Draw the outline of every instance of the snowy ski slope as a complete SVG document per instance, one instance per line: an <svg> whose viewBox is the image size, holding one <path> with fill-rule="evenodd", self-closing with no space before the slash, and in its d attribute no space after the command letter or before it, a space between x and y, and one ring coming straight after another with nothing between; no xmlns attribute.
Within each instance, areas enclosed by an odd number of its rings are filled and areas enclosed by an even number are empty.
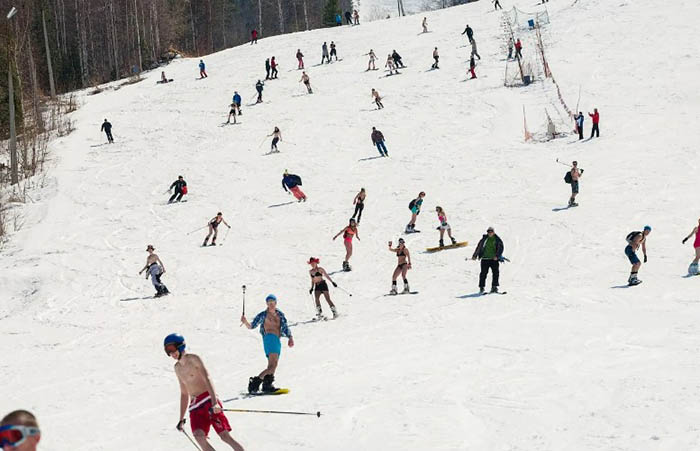
<svg viewBox="0 0 700 451"><path fill-rule="evenodd" d="M276 383L292 390L287 396L226 401L225 407L323 412L322 418L230 413L234 436L249 450L691 450L700 447L699 331L700 279L684 278L693 249L680 243L700 217L697 200L698 153L694 125L700 115L700 94L695 83L700 63L693 38L700 9L696 1L680 0L670 7L652 0L549 1L551 25L544 33L551 67L568 104L574 107L581 86L580 110L601 112L601 138L580 144L573 135L546 144L524 144L522 106L526 106L530 131L543 131L544 106L552 112L553 87L545 81L520 89L503 88L504 57L500 49L500 17L486 1L427 14L432 33L419 35L422 15L270 38L205 57L209 79L197 80L197 59L178 60L165 69L173 84L157 85L158 71L141 83L81 98L81 108L73 114L77 131L52 143L55 164L47 185L24 210L24 225L0 254L0 331L5 359L0 365L4 411L25 407L37 413L43 430L41 450L187 450L193 447L174 428L178 418L178 383L161 345L164 335L176 331L185 335L190 350L203 356L222 400L236 399L265 364L259 333L240 328L241 285L247 285L247 316L264 309L264 295L275 293L292 324L313 317L306 260L315 255L329 272L339 270L344 254L342 240L330 240L352 214L352 198L361 186L369 193L350 272L332 276L354 296L331 290L342 316L336 321L294 326L296 347L283 349ZM489 224L494 226L512 263L501 266L503 296L471 297L477 291L478 263L466 261ZM415 264L408 277L416 296L386 297L397 258L386 250L386 241L397 240L410 216L406 204L423 189L427 194L415 235L405 237ZM623 253L627 232L653 226L648 242L649 262L641 267L639 287L625 288L630 267ZM168 269L163 279L174 295L158 300L140 299L153 293L150 283L137 275L151 243ZM437 245L435 205L444 207L456 237L471 243L465 248L426 255L424 248ZM204 231L189 234L219 211L233 228L221 247L201 248ZM400 75L383 79L384 71L365 72L369 48L376 50L381 68L387 53L396 48L408 66ZM564 209L570 192L557 158L584 167L578 209ZM281 64L279 80L266 83L264 104L253 106L255 80L264 76L264 58L275 55ZM474 28L481 55L477 80L465 81L469 50L461 33L467 22ZM280 187L283 170L300 174L309 202L272 207L292 200ZM182 173L189 184L188 203L167 206L165 190ZM222 127L234 89L244 95L242 125ZM294 56L298 47L304 52L315 95L304 94ZM391 159L377 159L369 137L373 125L384 133ZM321 42L335 40L342 61L319 67ZM274 125L282 129L281 153L264 157ZM104 117L112 121L116 144L107 147L98 129ZM374 86L384 97L385 110L375 111L369 95ZM440 70L428 71L434 46L441 50ZM534 2L519 1L519 8L532 11Z"/></svg>

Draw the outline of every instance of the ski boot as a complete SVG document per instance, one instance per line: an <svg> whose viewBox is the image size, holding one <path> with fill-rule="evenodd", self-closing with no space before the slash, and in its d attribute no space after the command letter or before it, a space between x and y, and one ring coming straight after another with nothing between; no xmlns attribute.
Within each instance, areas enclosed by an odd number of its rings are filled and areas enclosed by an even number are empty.
<svg viewBox="0 0 700 451"><path fill-rule="evenodd" d="M211 246L216 246L216 244L215 239L213 239L210 245Z"/></svg>
<svg viewBox="0 0 700 451"><path fill-rule="evenodd" d="M351 271L351 268L348 262L347 261L343 261L343 263L342 270L346 272Z"/></svg>
<svg viewBox="0 0 700 451"><path fill-rule="evenodd" d="M452 245L456 245L457 243L456 239L452 237L451 239L452 243Z"/></svg>
<svg viewBox="0 0 700 451"><path fill-rule="evenodd" d="M270 393L274 392L278 389L272 385L274 381L274 375L269 374L264 377L264 378L262 382L262 391L266 393Z"/></svg>
<svg viewBox="0 0 700 451"><path fill-rule="evenodd" d="M410 293L409 285L406 281L404 284L404 288L402 292L402 294L405 294Z"/></svg>
<svg viewBox="0 0 700 451"><path fill-rule="evenodd" d="M256 393L259 391L260 385L264 381L257 376L255 376L250 378L249 379L248 392L251 394Z"/></svg>
<svg viewBox="0 0 700 451"><path fill-rule="evenodd" d="M335 319L339 316L335 307L336 306L334 306L330 307L331 310L333 315L333 319Z"/></svg>
<svg viewBox="0 0 700 451"><path fill-rule="evenodd" d="M443 239L440 239L439 242L439 247L444 247L444 243Z"/></svg>
<svg viewBox="0 0 700 451"><path fill-rule="evenodd" d="M208 239L209 238L205 239L202 245L202 247L206 247L208 243Z"/></svg>

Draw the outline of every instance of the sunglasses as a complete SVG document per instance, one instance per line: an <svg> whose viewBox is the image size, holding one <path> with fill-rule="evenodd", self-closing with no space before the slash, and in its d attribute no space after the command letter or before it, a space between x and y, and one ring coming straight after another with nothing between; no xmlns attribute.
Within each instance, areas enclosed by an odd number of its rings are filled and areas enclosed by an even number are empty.
<svg viewBox="0 0 700 451"><path fill-rule="evenodd" d="M17 447L26 441L27 438L31 436L36 436L40 434L40 430L35 427L31 427L16 425L7 425L3 426L0 426L0 447L8 446Z"/></svg>
<svg viewBox="0 0 700 451"><path fill-rule="evenodd" d="M170 356L173 353L178 350L179 345L174 343L170 343L165 345L164 344L164 348L166 355Z"/></svg>
<svg viewBox="0 0 700 451"><path fill-rule="evenodd" d="M487 233L494 233L494 230L487 230Z"/></svg>

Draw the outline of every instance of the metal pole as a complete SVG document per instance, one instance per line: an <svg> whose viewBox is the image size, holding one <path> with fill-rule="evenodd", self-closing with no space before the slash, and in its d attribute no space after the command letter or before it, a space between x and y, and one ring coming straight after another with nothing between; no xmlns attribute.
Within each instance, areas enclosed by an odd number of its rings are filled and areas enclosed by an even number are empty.
<svg viewBox="0 0 700 451"><path fill-rule="evenodd" d="M9 112L10 132L10 143L9 147L11 172L11 184L13 185L18 184L18 168L16 144L15 112L14 97L14 91L12 73L12 67L10 51L10 31L10 20L13 18L17 11L15 7L13 7L7 15L8 39L7 51L8 69Z"/></svg>

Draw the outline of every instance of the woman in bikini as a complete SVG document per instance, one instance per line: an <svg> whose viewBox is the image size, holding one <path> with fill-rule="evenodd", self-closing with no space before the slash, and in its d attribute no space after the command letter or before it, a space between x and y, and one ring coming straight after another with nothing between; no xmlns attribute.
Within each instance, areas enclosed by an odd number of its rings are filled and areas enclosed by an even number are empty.
<svg viewBox="0 0 700 451"><path fill-rule="evenodd" d="M222 212L218 212L216 216L209 221L208 224L209 232L204 241L202 245L203 247L207 245L209 238L213 235L211 246L215 246L217 244L215 243L218 233L218 228L219 224L223 222L230 230L231 227L226 222L223 218Z"/></svg>
<svg viewBox="0 0 700 451"><path fill-rule="evenodd" d="M307 263L312 266L309 272L312 284L309 293L314 295L317 313L316 320L325 319L322 313L322 309L320 301L321 293L324 296L331 310L334 320L338 315L334 303L331 301L329 293L329 288L324 278L328 279L335 288L337 285L323 268L319 266L320 259L313 257L311 257Z"/></svg>
<svg viewBox="0 0 700 451"><path fill-rule="evenodd" d="M440 231L439 247L444 247L443 236L444 238L444 232L447 231L448 235L451 240L453 245L457 243L451 232L451 227L447 222L447 218L446 214L441 206L437 206L436 211L440 225L437 229Z"/></svg>
<svg viewBox="0 0 700 451"><path fill-rule="evenodd" d="M398 264L392 275L392 287L390 294L394 295L398 294L397 289L397 279L400 274L402 276L404 284L404 289L402 293L409 293L410 291L408 281L406 277L407 275L407 271L412 268L410 254L408 250L405 246L404 238L399 238L397 247L392 249L392 241L388 242L389 251L395 253L398 259Z"/></svg>
<svg viewBox="0 0 700 451"><path fill-rule="evenodd" d="M349 264L349 260L352 255L352 240L354 236L358 238L358 242L360 239L355 219L349 219L349 225L337 233L333 238L334 241L339 235L343 234L344 243L346 251L345 259L343 262L343 270L346 271L352 270Z"/></svg>
<svg viewBox="0 0 700 451"><path fill-rule="evenodd" d="M689 268L689 274L698 274L698 263L700 260L700 218L698 221L698 226L694 227L694 228L688 236L683 239L683 245L691 236L695 235L695 239L693 244L695 252L695 256L691 264L691 268Z"/></svg>

